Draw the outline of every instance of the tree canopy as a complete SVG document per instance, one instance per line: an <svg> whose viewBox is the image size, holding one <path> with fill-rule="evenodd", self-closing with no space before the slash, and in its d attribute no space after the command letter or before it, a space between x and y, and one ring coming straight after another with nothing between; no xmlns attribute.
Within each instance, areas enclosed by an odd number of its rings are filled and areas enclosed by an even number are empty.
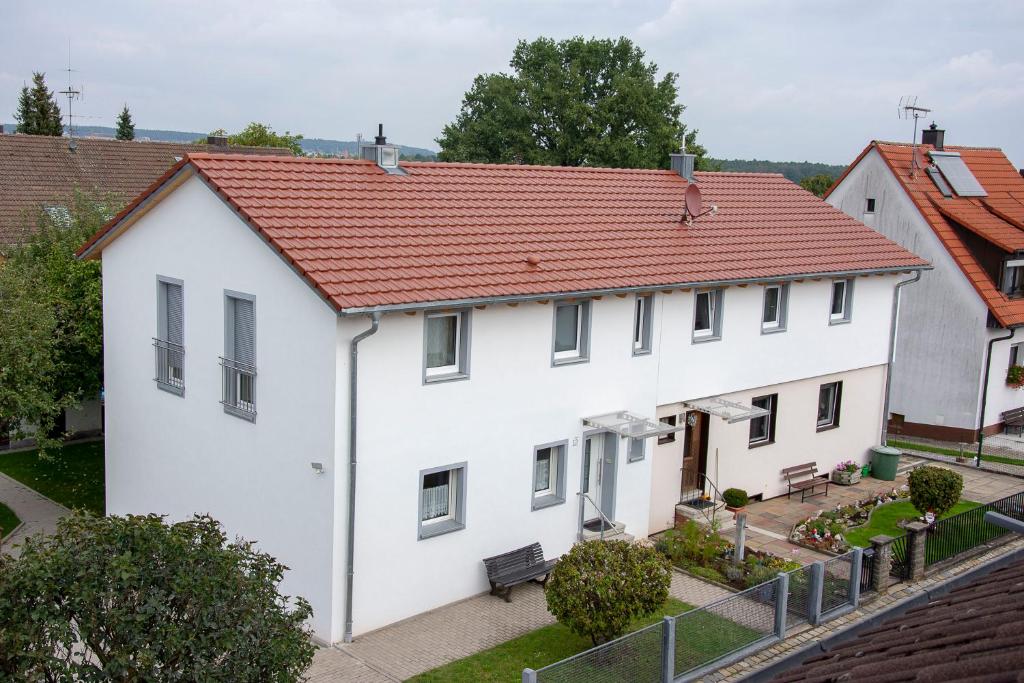
<svg viewBox="0 0 1024 683"><path fill-rule="evenodd" d="M135 137L135 128L133 120L126 103L116 121L116 130L115 137L119 140L133 140Z"/></svg>
<svg viewBox="0 0 1024 683"><path fill-rule="evenodd" d="M814 175L800 180L799 184L805 189L821 198L831 185L835 179L832 175L825 173Z"/></svg>
<svg viewBox="0 0 1024 683"><path fill-rule="evenodd" d="M52 92L46 86L44 73L34 71L31 88L27 85L23 86L19 98L18 107L14 116L17 123L16 132L25 134L57 136L64 135L61 112Z"/></svg>
<svg viewBox="0 0 1024 683"><path fill-rule="evenodd" d="M63 410L99 393L102 381L102 312L100 266L98 261L78 261L74 253L113 213L121 202L113 197L95 197L77 192L68 207L52 206L38 212L36 232L25 243L9 250L6 261L0 264L0 432L13 431L17 439L27 436L26 425L35 425L37 439L44 448L53 443L48 439Z"/></svg>
<svg viewBox="0 0 1024 683"><path fill-rule="evenodd" d="M242 681L299 682L315 651L305 624L313 611L304 599L282 596L278 589L286 567L242 539L229 543L219 524L207 516L168 525L159 516L97 517L77 513L58 521L56 534L26 539L19 559L0 556L0 680L39 681L208 681L212 683Z"/></svg>
<svg viewBox="0 0 1024 683"><path fill-rule="evenodd" d="M236 134L227 134L223 128L211 132L210 135L221 136L227 136L229 145L260 147L278 147L287 148L297 155L302 155L303 151L300 142L304 137L300 134L293 135L287 130L283 134L279 134L265 124L252 121L246 128ZM205 143L205 138L196 142Z"/></svg>
<svg viewBox="0 0 1024 683"><path fill-rule="evenodd" d="M656 63L645 61L645 53L624 36L615 40L577 37L559 41L542 37L531 42L519 41L511 60L512 73L479 74L464 97L457 119L446 126L437 141L441 147L439 158L444 161L650 168L668 168L670 153L677 152L684 140L687 152L697 154L699 169L707 151L696 142L697 130L688 130L680 118L685 106L678 103L677 73L668 72L658 80Z"/></svg>

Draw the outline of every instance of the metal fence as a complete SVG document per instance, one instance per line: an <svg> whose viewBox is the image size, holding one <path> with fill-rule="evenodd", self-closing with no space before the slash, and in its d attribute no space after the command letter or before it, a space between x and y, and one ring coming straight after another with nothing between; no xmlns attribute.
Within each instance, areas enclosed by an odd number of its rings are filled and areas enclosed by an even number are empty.
<svg viewBox="0 0 1024 683"><path fill-rule="evenodd" d="M910 535L905 533L894 540L891 544L891 564L890 575L895 578L901 581L909 580L910 574L910 553L912 540Z"/></svg>
<svg viewBox="0 0 1024 683"><path fill-rule="evenodd" d="M929 566L994 540L1010 532L1006 529L986 522L984 518L986 512L995 511L1015 519L1024 520L1024 493L1019 493L935 522L926 535L925 544L925 565Z"/></svg>
<svg viewBox="0 0 1024 683"><path fill-rule="evenodd" d="M183 393L184 389L183 375L184 355L184 347L168 341L154 338L153 343L155 351L155 379L158 384L174 393Z"/></svg>
<svg viewBox="0 0 1024 683"><path fill-rule="evenodd" d="M875 569L875 552L873 548L867 548L863 550L859 586L859 593L862 595L872 591L874 588L873 580Z"/></svg>
<svg viewBox="0 0 1024 683"><path fill-rule="evenodd" d="M865 561L861 549L856 549L847 554L785 573L772 580L707 605L672 617L571 657L536 670L524 669L522 681L540 683L600 683L618 681L641 683L667 683L692 679L728 664L784 638L788 629L807 623L817 624L839 616L856 606L864 580ZM867 562L869 583L873 557Z"/></svg>

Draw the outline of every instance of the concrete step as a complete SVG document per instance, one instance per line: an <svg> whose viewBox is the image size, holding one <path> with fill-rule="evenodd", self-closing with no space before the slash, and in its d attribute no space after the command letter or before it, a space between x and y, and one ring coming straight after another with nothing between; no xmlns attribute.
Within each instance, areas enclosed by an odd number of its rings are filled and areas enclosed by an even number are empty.
<svg viewBox="0 0 1024 683"><path fill-rule="evenodd" d="M729 528L734 525L734 517L733 513L725 509L724 503L718 502L715 506L713 512L710 508L702 510L683 504L676 504L676 523L682 523L691 520L702 526L710 526L709 518L714 519L721 529Z"/></svg>
<svg viewBox="0 0 1024 683"><path fill-rule="evenodd" d="M903 459L897 468L896 472L897 476L907 474L917 468L927 465L929 461L923 460L909 460Z"/></svg>
<svg viewBox="0 0 1024 683"><path fill-rule="evenodd" d="M632 540L633 536L625 533L625 525L621 522L613 522L613 528L605 530L603 534L603 540ZM586 541L591 540L600 540L602 536L601 532L584 529L582 533L582 540Z"/></svg>

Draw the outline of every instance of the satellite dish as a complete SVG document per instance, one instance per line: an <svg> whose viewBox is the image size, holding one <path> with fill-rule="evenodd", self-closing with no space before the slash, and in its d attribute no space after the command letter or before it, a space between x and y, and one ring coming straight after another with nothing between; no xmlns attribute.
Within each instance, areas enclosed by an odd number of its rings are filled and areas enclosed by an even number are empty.
<svg viewBox="0 0 1024 683"><path fill-rule="evenodd" d="M695 183L690 183L685 192L685 204L687 215L691 217L696 217L700 215L702 210L702 195L700 190Z"/></svg>

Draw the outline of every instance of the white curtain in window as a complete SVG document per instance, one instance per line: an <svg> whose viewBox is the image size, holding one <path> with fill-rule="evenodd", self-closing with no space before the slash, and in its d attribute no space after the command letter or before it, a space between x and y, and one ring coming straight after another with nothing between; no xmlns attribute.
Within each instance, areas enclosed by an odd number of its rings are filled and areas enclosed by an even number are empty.
<svg viewBox="0 0 1024 683"><path fill-rule="evenodd" d="M450 499L449 484L423 489L423 520L428 520L448 516Z"/></svg>
<svg viewBox="0 0 1024 683"><path fill-rule="evenodd" d="M545 491L551 488L550 484L551 476L551 450L547 448L537 452L535 467L536 468L535 481L535 492Z"/></svg>

